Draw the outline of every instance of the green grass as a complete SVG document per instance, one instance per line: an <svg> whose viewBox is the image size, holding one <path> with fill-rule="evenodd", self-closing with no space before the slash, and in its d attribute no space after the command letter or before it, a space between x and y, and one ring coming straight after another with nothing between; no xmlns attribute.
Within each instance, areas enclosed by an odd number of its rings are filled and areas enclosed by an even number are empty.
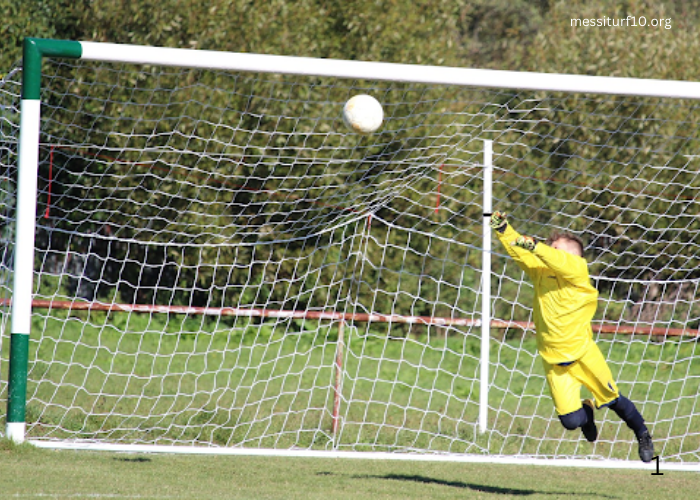
<svg viewBox="0 0 700 500"><path fill-rule="evenodd" d="M361 500L394 499L407 500L433 498L446 499L496 499L519 498L552 500L578 498L621 500L628 499L695 499L700 488L700 474L660 470L664 475L652 475L653 470L588 469L555 467L344 459L135 454L37 449L27 444L19 446L0 440L0 489L3 498L108 499L243 499L326 500L330 498Z"/></svg>
<svg viewBox="0 0 700 500"><path fill-rule="evenodd" d="M544 381L533 336L510 335L492 342L489 433L481 435L477 428L479 392L479 337L476 331L445 336L441 330L431 330L419 337L389 338L387 325L346 327L340 434L332 435L333 378L338 328L313 322L268 322L260 324L239 320L220 321L199 317L114 314L54 311L47 317L35 315L31 347L27 418L30 438L105 439L113 442L200 443L228 446L388 451L419 449L462 453L532 454L542 456L598 456L637 460L631 433L612 412L600 411L601 439L594 447L558 426ZM636 401L652 428L659 452L664 458L697 461L700 448L700 417L695 409L700 371L698 342L683 340L655 341L608 336L599 343L624 393Z"/></svg>

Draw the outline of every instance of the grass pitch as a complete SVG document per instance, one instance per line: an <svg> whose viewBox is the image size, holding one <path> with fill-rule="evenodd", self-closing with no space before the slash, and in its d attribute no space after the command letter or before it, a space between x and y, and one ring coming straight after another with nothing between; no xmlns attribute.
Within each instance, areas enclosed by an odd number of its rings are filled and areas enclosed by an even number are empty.
<svg viewBox="0 0 700 500"><path fill-rule="evenodd" d="M0 440L0 490L2 498L43 499L236 499L357 499L496 499L519 498L554 500L575 498L592 499L696 499L700 488L700 473L661 471L664 475L652 475L649 471L609 469L583 469L556 467L465 464L371 460L146 454L135 454L37 449L27 444L19 446Z"/></svg>
<svg viewBox="0 0 700 500"><path fill-rule="evenodd" d="M592 456L637 460L637 452L632 433L611 411L598 412L600 439L593 447L576 433L567 433L557 422L532 335L492 340L489 435L478 434L480 387L480 339L472 333L392 338L382 325L366 330L346 326L340 414L342 432L333 436L334 373L338 329L330 324L319 326L318 322L238 322L228 324L219 318L175 318L165 315L108 315L101 313L51 311L48 317L35 316L30 352L27 414L29 439L98 439L104 442L191 443L282 449L292 448L387 451L425 449L435 452L547 456ZM603 338L599 343L623 391L636 403L651 426L659 456L694 461L700 445L700 417L695 406L700 368L700 344L690 339L651 342L623 335ZM0 381L7 380L7 363L0 363ZM0 385L0 405L7 397L6 386Z"/></svg>

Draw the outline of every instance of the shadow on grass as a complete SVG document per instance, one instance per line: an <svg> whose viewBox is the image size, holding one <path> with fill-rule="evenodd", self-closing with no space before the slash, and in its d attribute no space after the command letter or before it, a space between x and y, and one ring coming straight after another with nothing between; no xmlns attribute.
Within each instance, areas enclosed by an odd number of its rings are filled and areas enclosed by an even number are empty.
<svg viewBox="0 0 700 500"><path fill-rule="evenodd" d="M411 481L424 484L433 484L471 490L498 495L520 496L541 495L555 495L559 497L574 494L571 492L551 492L526 489L499 487L459 481L450 481L438 479L417 475L389 474L384 475L357 475L352 477L360 479L381 479L401 481ZM583 493L577 492L576 497L583 497L588 496L598 498L617 498L617 497L596 493Z"/></svg>
<svg viewBox="0 0 700 500"><path fill-rule="evenodd" d="M144 457L116 457L112 459L115 461L125 462L142 463L150 462L153 460L152 459Z"/></svg>

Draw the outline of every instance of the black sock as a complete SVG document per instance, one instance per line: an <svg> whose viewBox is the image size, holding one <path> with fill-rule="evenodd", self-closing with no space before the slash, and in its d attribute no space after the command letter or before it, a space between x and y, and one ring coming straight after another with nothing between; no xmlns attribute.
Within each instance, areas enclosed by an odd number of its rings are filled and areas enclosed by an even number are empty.
<svg viewBox="0 0 700 500"><path fill-rule="evenodd" d="M638 438L646 431L648 431L643 418L632 401L621 395L616 401L608 406L620 417L635 434Z"/></svg>

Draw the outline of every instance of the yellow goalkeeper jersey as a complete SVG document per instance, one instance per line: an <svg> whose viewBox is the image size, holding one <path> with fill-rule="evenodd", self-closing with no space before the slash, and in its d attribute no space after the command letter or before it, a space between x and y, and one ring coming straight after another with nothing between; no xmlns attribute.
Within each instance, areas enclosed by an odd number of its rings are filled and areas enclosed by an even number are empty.
<svg viewBox="0 0 700 500"><path fill-rule="evenodd" d="M508 254L512 256L533 282L535 294L533 309L533 317L535 325L538 350L544 360L551 364L572 362L580 358L593 340L591 323L597 308L598 291L591 285L586 259L538 242L533 252L511 245L521 235L508 224L503 233L495 232L503 244Z"/></svg>

